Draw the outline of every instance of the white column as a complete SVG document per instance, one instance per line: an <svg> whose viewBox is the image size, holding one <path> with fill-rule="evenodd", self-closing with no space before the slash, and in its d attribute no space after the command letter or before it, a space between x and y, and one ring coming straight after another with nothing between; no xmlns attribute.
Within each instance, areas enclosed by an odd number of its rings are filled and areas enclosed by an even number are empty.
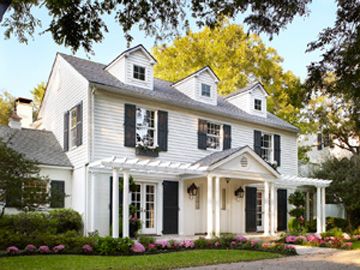
<svg viewBox="0 0 360 270"><path fill-rule="evenodd" d="M179 230L179 235L184 235L184 184L183 179L180 179L179 182L179 222L178 227L179 225L178 232Z"/></svg>
<svg viewBox="0 0 360 270"><path fill-rule="evenodd" d="M319 187L318 186L316 190L317 196L316 200L317 202L317 212L316 210L317 218L317 233L321 233L321 225L322 221L321 212L321 188Z"/></svg>
<svg viewBox="0 0 360 270"><path fill-rule="evenodd" d="M322 232L325 232L326 230L326 219L325 206L326 202L325 193L325 187L323 187L322 190L322 200L321 204L322 214Z"/></svg>
<svg viewBox="0 0 360 270"><path fill-rule="evenodd" d="M157 185L156 201L157 207L156 211L157 219L156 225L157 231L157 235L162 235L163 225L163 187L163 183L161 180Z"/></svg>
<svg viewBox="0 0 360 270"><path fill-rule="evenodd" d="M269 235L269 185L268 181L265 181L264 184L264 219L264 234L265 236Z"/></svg>
<svg viewBox="0 0 360 270"><path fill-rule="evenodd" d="M113 176L112 183L112 237L114 238L118 238L119 236L119 180L118 173L117 169L114 168L112 172L112 178Z"/></svg>
<svg viewBox="0 0 360 270"><path fill-rule="evenodd" d="M215 235L216 237L220 237L220 207L221 209L220 200L220 178L221 177L217 176L215 178Z"/></svg>
<svg viewBox="0 0 360 270"><path fill-rule="evenodd" d="M94 232L95 230L95 203L96 199L95 196L96 192L95 181L95 174L94 172L90 172L90 232Z"/></svg>
<svg viewBox="0 0 360 270"><path fill-rule="evenodd" d="M306 220L309 221L310 219L310 194L307 190L306 195Z"/></svg>
<svg viewBox="0 0 360 270"><path fill-rule="evenodd" d="M275 230L276 232L275 225L275 188L274 183L272 183L270 189L270 203L271 207L270 212L271 220L270 233L271 235L275 235Z"/></svg>
<svg viewBox="0 0 360 270"><path fill-rule="evenodd" d="M205 237L210 238L212 238L213 232L213 182L212 184L213 177L210 175L208 175L207 180L207 236Z"/></svg>
<svg viewBox="0 0 360 270"><path fill-rule="evenodd" d="M123 238L128 237L129 237L129 172L125 170L123 172L123 206L122 213L123 211L122 224Z"/></svg>

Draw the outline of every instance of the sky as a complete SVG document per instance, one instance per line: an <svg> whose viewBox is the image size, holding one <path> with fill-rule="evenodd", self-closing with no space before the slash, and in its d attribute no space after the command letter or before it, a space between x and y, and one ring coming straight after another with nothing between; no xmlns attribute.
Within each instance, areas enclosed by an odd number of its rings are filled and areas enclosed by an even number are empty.
<svg viewBox="0 0 360 270"><path fill-rule="evenodd" d="M72 54L70 49L56 44L52 39L51 34L34 35L33 39L30 39L27 45L19 43L15 37L8 40L4 40L4 29L0 27L0 91L9 91L14 97L31 97L30 91L41 82L47 82L50 71L57 52ZM305 53L306 48L308 43L317 39L319 33L323 28L334 25L336 13L336 5L334 0L314 0L309 7L311 11L310 15L306 17L298 17L275 37L270 41L268 35L261 35L262 38L266 45L273 47L283 59L283 65L284 70L290 70L297 76L304 80L307 74L307 67L311 62L319 60L321 55L320 51L309 53ZM105 18L108 25L109 33L105 34L105 38L102 43L94 44L93 49L95 55L86 54L83 50L79 50L75 55L79 57L85 58L106 64L110 62L119 54L127 48L125 39L119 25L109 18ZM140 43L150 50L154 45L154 39L150 37L146 37L144 33L134 27L132 33L134 39L131 45L134 46ZM45 27L49 21L46 10L34 10L36 16L41 19ZM235 23L241 23L241 15L235 19ZM194 27L193 31L198 31L198 29Z"/></svg>

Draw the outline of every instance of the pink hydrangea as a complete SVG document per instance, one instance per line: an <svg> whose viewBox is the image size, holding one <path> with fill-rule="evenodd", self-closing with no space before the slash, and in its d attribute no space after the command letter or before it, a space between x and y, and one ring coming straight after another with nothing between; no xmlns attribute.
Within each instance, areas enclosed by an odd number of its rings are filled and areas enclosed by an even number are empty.
<svg viewBox="0 0 360 270"><path fill-rule="evenodd" d="M29 253L33 253L36 252L37 249L35 245L31 244L29 244L25 247L25 251Z"/></svg>
<svg viewBox="0 0 360 270"><path fill-rule="evenodd" d="M346 248L352 248L353 243L351 242L345 242L344 245Z"/></svg>
<svg viewBox="0 0 360 270"><path fill-rule="evenodd" d="M262 244L262 248L267 249L271 247L271 243L267 242L265 242Z"/></svg>
<svg viewBox="0 0 360 270"><path fill-rule="evenodd" d="M247 238L241 235L237 235L235 238L236 241L241 242L246 242L247 240Z"/></svg>
<svg viewBox="0 0 360 270"><path fill-rule="evenodd" d="M43 245L39 247L39 252L42 254L46 254L50 253L50 248L48 246L44 245Z"/></svg>
<svg viewBox="0 0 360 270"><path fill-rule="evenodd" d="M6 253L10 255L15 255L20 253L20 250L15 246L11 246L6 249Z"/></svg>
<svg viewBox="0 0 360 270"><path fill-rule="evenodd" d="M319 237L313 234L311 234L307 236L307 241L312 242L317 242L321 239Z"/></svg>
<svg viewBox="0 0 360 270"><path fill-rule="evenodd" d="M258 243L260 241L256 240L253 240L249 243L251 243L251 247L255 247Z"/></svg>
<svg viewBox="0 0 360 270"><path fill-rule="evenodd" d="M144 253L145 251L145 247L139 242L134 242L134 243L131 248L132 252L137 253Z"/></svg>
<svg viewBox="0 0 360 270"><path fill-rule="evenodd" d="M86 244L82 246L82 249L83 253L87 254L91 254L93 251L93 249L91 245L87 244Z"/></svg>
<svg viewBox="0 0 360 270"><path fill-rule="evenodd" d="M297 241L297 237L295 236L290 235L286 237L285 240L286 243L295 243Z"/></svg>
<svg viewBox="0 0 360 270"><path fill-rule="evenodd" d="M170 246L168 241L167 240L159 239L155 241L155 245L158 247L162 248L163 249L169 248Z"/></svg>
<svg viewBox="0 0 360 270"><path fill-rule="evenodd" d="M63 244L59 244L61 245L58 245L54 247L53 248L53 252L56 253L62 253L64 251L65 247Z"/></svg>
<svg viewBox="0 0 360 270"><path fill-rule="evenodd" d="M194 248L195 246L194 242L191 240L183 240L180 245L181 247L188 248Z"/></svg>
<svg viewBox="0 0 360 270"><path fill-rule="evenodd" d="M147 246L148 250L155 250L156 249L156 245L152 243L148 244L148 248Z"/></svg>

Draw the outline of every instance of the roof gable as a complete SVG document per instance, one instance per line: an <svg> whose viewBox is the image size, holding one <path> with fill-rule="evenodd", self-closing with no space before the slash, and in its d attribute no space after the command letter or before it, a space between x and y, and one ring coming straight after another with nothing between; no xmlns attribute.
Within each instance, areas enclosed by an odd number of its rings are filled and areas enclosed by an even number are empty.
<svg viewBox="0 0 360 270"><path fill-rule="evenodd" d="M239 89L236 91L226 96L225 99L231 98L233 97L247 93L248 93L257 89L260 89L265 97L269 96L269 94L266 90L261 82L257 81L257 82L251 84L243 88Z"/></svg>
<svg viewBox="0 0 360 270"><path fill-rule="evenodd" d="M195 77L199 75L204 72L208 72L213 79L214 79L215 83L219 82L220 80L216 74L209 66L206 66L190 74L184 78L181 79L173 83L172 86L175 86L193 77Z"/></svg>

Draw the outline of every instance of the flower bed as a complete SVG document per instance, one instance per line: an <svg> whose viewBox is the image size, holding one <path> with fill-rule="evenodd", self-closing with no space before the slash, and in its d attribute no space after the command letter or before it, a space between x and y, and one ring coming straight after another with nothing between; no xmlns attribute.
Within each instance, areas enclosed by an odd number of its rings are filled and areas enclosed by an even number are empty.
<svg viewBox="0 0 360 270"><path fill-rule="evenodd" d="M184 240L180 241L174 240L157 240L147 237L141 237L136 241L126 238L115 239L110 237L97 237L96 240L92 239L91 243L85 244L79 247L75 246L71 246L71 243L65 244L59 243L53 246L44 245L36 246L33 244L28 244L24 247L14 246L10 246L0 254L4 256L27 255L40 254L44 255L51 254L73 254L96 255L128 255L151 254L171 252L196 249L234 249L245 250L264 251L278 253L286 255L296 255L296 251L294 247L284 243L266 242L253 240L249 240L242 236L227 236L213 239L200 238L194 241L190 240Z"/></svg>
<svg viewBox="0 0 360 270"><path fill-rule="evenodd" d="M283 243L291 244L304 245L318 247L323 247L343 249L352 249L352 242L360 237L356 236L352 239L349 235L345 234L334 236L336 235L328 235L325 233L321 235L313 234L309 234L305 236L303 235L298 236L292 235L288 235L279 240L285 242Z"/></svg>

